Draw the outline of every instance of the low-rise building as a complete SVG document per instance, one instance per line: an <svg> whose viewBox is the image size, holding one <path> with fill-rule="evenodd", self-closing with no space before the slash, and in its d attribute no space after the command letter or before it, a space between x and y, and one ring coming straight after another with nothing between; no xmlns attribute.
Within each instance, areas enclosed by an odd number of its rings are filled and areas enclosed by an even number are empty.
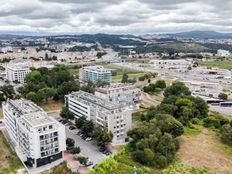
<svg viewBox="0 0 232 174"><path fill-rule="evenodd" d="M120 144L124 143L128 140L127 131L132 128L131 127L132 118L131 116L132 114L131 110L125 107L101 98L89 93L81 91L77 91L79 92L73 92L70 94L65 96L65 100L66 104L70 111L74 113L75 117L78 118L82 116L86 117L87 120L92 120L94 123L103 127L109 131L112 132L113 136L113 141L112 139L113 144Z"/></svg>
<svg viewBox="0 0 232 174"><path fill-rule="evenodd" d="M138 108L141 103L141 90L134 85L133 84L125 83L110 83L112 84L102 87L96 89L95 95L99 97L107 100L118 104L120 105L127 106L132 109L134 109Z"/></svg>
<svg viewBox="0 0 232 174"><path fill-rule="evenodd" d="M183 60L152 60L151 59L150 64L154 65L154 68L159 69L187 69L192 63L192 62L187 60L181 59Z"/></svg>
<svg viewBox="0 0 232 174"><path fill-rule="evenodd" d="M25 79L27 74L31 72L30 67L28 63L11 63L9 64L5 67L6 79L10 81L11 82L21 83L21 84L25 83Z"/></svg>
<svg viewBox="0 0 232 174"><path fill-rule="evenodd" d="M112 78L111 75L111 71L106 69L102 66L87 66L89 67L84 67L80 69L79 78L80 80L85 81L90 81L94 83L96 83L98 81L102 81L111 82Z"/></svg>
<svg viewBox="0 0 232 174"><path fill-rule="evenodd" d="M217 51L217 55L220 56L224 57L229 56L231 55L229 51L220 49L218 50Z"/></svg>
<svg viewBox="0 0 232 174"><path fill-rule="evenodd" d="M5 126L11 142L17 154L23 163L30 168L37 168L53 162L63 161L63 153L66 149L65 136L65 127L60 123L53 118L48 116L41 108L32 102L28 100L24 99L12 100L10 99L2 104L3 109L4 121Z"/></svg>

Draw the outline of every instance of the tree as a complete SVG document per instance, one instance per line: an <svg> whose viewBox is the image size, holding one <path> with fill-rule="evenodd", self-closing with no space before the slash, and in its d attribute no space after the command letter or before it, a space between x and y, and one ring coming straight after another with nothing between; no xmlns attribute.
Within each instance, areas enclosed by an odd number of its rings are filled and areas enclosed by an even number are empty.
<svg viewBox="0 0 232 174"><path fill-rule="evenodd" d="M92 120L88 121L85 121L81 128L83 132L86 136L90 136L92 133L94 129L94 124Z"/></svg>
<svg viewBox="0 0 232 174"><path fill-rule="evenodd" d="M39 84L37 83L41 82L42 75L41 75L40 71L36 70L33 71L28 74L27 73L26 80L28 83Z"/></svg>
<svg viewBox="0 0 232 174"><path fill-rule="evenodd" d="M74 114L70 111L69 110L67 107L63 107L60 113L60 116L65 119L74 119Z"/></svg>
<svg viewBox="0 0 232 174"><path fill-rule="evenodd" d="M222 141L230 145L232 145L232 128L231 124L227 124L223 126L221 130L221 137Z"/></svg>
<svg viewBox="0 0 232 174"><path fill-rule="evenodd" d="M93 136L96 140L98 145L100 146L104 146L111 142L113 137L113 134L110 132L109 132L101 127L100 126L96 126L96 128L94 130L92 136L93 134Z"/></svg>
<svg viewBox="0 0 232 174"><path fill-rule="evenodd" d="M6 98L13 98L15 94L14 87L11 85L4 85L0 87L0 91L2 91L2 92Z"/></svg>
<svg viewBox="0 0 232 174"><path fill-rule="evenodd" d="M98 80L96 84L97 87L102 87L108 85L110 85L110 83L106 81Z"/></svg>
<svg viewBox="0 0 232 174"><path fill-rule="evenodd" d="M227 100L228 99L228 95L224 93L220 93L218 96L218 98L219 98L223 100Z"/></svg>
<svg viewBox="0 0 232 174"><path fill-rule="evenodd" d="M120 82L124 83L127 83L128 81L128 77L127 73L124 72L122 77L122 81Z"/></svg>
<svg viewBox="0 0 232 174"><path fill-rule="evenodd" d="M57 90L58 98L59 99L64 99L64 95L66 95L70 93L70 92L77 91L81 88L80 87L79 83L78 83L74 81L67 81L69 82L65 82L60 85L59 86Z"/></svg>
<svg viewBox="0 0 232 174"><path fill-rule="evenodd" d="M191 93L188 88L189 87L187 87L181 82L174 82L171 86L167 87L164 92L164 96L167 97L171 95L178 96L190 96L191 94Z"/></svg>
<svg viewBox="0 0 232 174"><path fill-rule="evenodd" d="M68 148L69 149L70 149L74 148L75 142L73 139L69 138L66 139L66 144Z"/></svg>
<svg viewBox="0 0 232 174"><path fill-rule="evenodd" d="M88 81L87 85L82 86L81 89L83 91L94 94L95 90L95 84L93 82L89 81Z"/></svg>
<svg viewBox="0 0 232 174"><path fill-rule="evenodd" d="M36 103L39 103L43 100L39 100L39 99L36 93L34 92L29 92L26 96L26 98Z"/></svg>
<svg viewBox="0 0 232 174"><path fill-rule="evenodd" d="M81 129L84 124L87 120L86 121L86 117L83 116L75 120L75 124L78 129Z"/></svg>
<svg viewBox="0 0 232 174"><path fill-rule="evenodd" d="M43 88L38 91L38 94L43 96L46 102L47 102L48 99L54 97L57 91L55 90L57 89L51 88L45 87L47 88Z"/></svg>
<svg viewBox="0 0 232 174"><path fill-rule="evenodd" d="M111 171L115 171L116 167L117 169L118 163L115 159L114 157L110 156L109 158L105 160L101 163L97 165L94 169L92 169L87 173L92 174L108 174L113 172Z"/></svg>
<svg viewBox="0 0 232 174"><path fill-rule="evenodd" d="M157 88L161 88L162 89L166 88L166 84L164 80L157 80L155 84L156 89Z"/></svg>
<svg viewBox="0 0 232 174"><path fill-rule="evenodd" d="M150 149L149 148L145 148L144 151L144 156L146 160L147 163L150 163L152 160L153 162L153 160L155 156L154 152Z"/></svg>

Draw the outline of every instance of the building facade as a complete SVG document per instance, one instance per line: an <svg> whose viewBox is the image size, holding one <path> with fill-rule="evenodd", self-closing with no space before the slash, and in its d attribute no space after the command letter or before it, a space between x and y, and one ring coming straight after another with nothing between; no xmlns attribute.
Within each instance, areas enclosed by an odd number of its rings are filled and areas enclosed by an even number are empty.
<svg viewBox="0 0 232 174"><path fill-rule="evenodd" d="M111 71L106 69L102 66L89 66L87 67L81 68L80 71L79 75L79 79L83 81L90 81L94 83L96 83L98 81L102 81L111 82L112 78L111 75Z"/></svg>
<svg viewBox="0 0 232 174"><path fill-rule="evenodd" d="M6 79L10 81L10 82L14 82L24 84L25 82L26 75L31 72L30 67L27 63L12 63L8 65L5 68Z"/></svg>
<svg viewBox="0 0 232 174"><path fill-rule="evenodd" d="M223 56L221 57L226 56L224 57L229 56L232 54L229 52L230 51L220 49L218 50L217 51L217 55L219 56Z"/></svg>
<svg viewBox="0 0 232 174"><path fill-rule="evenodd" d="M78 118L82 116L85 116L87 120L92 120L94 123L103 127L109 131L112 132L113 136L113 141L112 139L113 144L120 144L124 143L128 140L127 133L128 130L131 129L131 125L132 119L131 115L132 113L130 109L124 107L124 106L116 104L105 99L100 98L92 94L81 91L77 91L65 96L65 100L66 104L70 111L74 113L75 117Z"/></svg>
<svg viewBox="0 0 232 174"><path fill-rule="evenodd" d="M120 105L127 106L132 109L136 109L140 106L141 102L141 90L134 85L133 84L125 83L110 83L112 84L102 87L96 89L95 95L99 97L115 103Z"/></svg>
<svg viewBox="0 0 232 174"><path fill-rule="evenodd" d="M9 99L8 101L2 104L3 109L4 121L6 128L6 130L14 147L17 154L23 163L30 168L37 168L51 163L59 160L63 162L63 152L66 148L65 127L60 123L53 118L48 116L41 108L32 102L28 100L24 99L13 100Z"/></svg>

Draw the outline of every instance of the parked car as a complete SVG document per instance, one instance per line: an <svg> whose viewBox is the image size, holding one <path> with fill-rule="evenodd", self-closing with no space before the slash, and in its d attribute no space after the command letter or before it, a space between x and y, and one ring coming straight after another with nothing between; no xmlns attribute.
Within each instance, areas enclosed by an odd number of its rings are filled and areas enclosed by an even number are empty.
<svg viewBox="0 0 232 174"><path fill-rule="evenodd" d="M71 125L69 128L71 130L77 129L76 128L76 127Z"/></svg>
<svg viewBox="0 0 232 174"><path fill-rule="evenodd" d="M111 154L111 152L106 149L107 150L103 151L103 154L107 155L107 156Z"/></svg>
<svg viewBox="0 0 232 174"><path fill-rule="evenodd" d="M88 137L84 140L89 141L93 140L92 139L91 137Z"/></svg>
<svg viewBox="0 0 232 174"><path fill-rule="evenodd" d="M87 167L93 165L93 162L88 159L85 165Z"/></svg>
<svg viewBox="0 0 232 174"><path fill-rule="evenodd" d="M100 152L104 152L106 150L105 147L101 146L99 149Z"/></svg>

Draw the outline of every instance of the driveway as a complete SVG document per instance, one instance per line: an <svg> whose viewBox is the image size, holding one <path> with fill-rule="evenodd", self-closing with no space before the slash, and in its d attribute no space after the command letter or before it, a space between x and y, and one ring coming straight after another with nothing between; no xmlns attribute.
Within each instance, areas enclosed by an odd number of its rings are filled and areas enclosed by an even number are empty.
<svg viewBox="0 0 232 174"><path fill-rule="evenodd" d="M66 129L66 138L73 138L71 139L75 140L75 146L79 146L81 150L80 156L81 155L87 157L93 162L93 165L98 164L108 158L107 157L107 156L100 152L99 151L98 147L95 145L94 145L92 141L88 142L87 142L80 137L81 136L76 135L75 131L69 130L67 126Z"/></svg>

